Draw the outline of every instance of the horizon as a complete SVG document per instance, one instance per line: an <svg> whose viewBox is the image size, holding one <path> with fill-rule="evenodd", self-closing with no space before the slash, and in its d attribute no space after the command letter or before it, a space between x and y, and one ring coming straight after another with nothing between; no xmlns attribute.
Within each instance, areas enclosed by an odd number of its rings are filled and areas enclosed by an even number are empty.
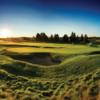
<svg viewBox="0 0 100 100"><path fill-rule="evenodd" d="M22 36L18 35L20 36L11 36L1 37L0 35L0 39L5 39L9 38L7 39L12 38L24 38L22 37L31 38L35 38L38 33L36 34L31 36L27 36L23 35L24 36L20 35ZM74 32L73 33L77 34L76 35L76 36L81 37L81 35L85 36L86 35L89 37L87 38L100 38L100 36L89 36L88 34L78 34ZM69 38L71 36L72 32L69 34L65 34L61 35L58 34L61 39L64 35L67 35ZM54 34L49 34L49 35L45 33L49 38L51 35L55 36L54 35L57 33ZM45 32L42 32L38 34L44 33Z"/></svg>
<svg viewBox="0 0 100 100"><path fill-rule="evenodd" d="M100 37L100 28L99 30L100 22L100 1L98 0L91 0L93 1L87 0L1 0L0 3L0 37L20 37L25 36L25 37L29 36L30 37L35 35L38 33L44 32L48 35L57 33L61 36L65 34L66 34L70 35L72 31L79 35L82 34L86 34L89 36L95 36Z"/></svg>

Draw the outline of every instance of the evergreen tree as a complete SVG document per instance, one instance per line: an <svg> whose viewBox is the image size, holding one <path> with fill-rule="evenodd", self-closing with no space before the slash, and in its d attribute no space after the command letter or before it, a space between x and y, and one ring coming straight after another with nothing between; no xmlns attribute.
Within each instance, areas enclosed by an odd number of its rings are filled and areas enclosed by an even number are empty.
<svg viewBox="0 0 100 100"><path fill-rule="evenodd" d="M87 34L85 34L84 37L84 43L88 43L89 42Z"/></svg>
<svg viewBox="0 0 100 100"><path fill-rule="evenodd" d="M69 38L67 34L65 34L62 38L63 43L64 42L68 42L67 43L69 42Z"/></svg>
<svg viewBox="0 0 100 100"><path fill-rule="evenodd" d="M54 42L54 37L51 33L51 35L49 39L50 42Z"/></svg>
<svg viewBox="0 0 100 100"><path fill-rule="evenodd" d="M83 43L84 42L84 38L83 34L81 34L80 41L80 43Z"/></svg>
<svg viewBox="0 0 100 100"><path fill-rule="evenodd" d="M80 38L77 34L76 39L76 43L80 43Z"/></svg>
<svg viewBox="0 0 100 100"><path fill-rule="evenodd" d="M70 37L70 42L72 43L76 43L76 35L73 31Z"/></svg>
<svg viewBox="0 0 100 100"><path fill-rule="evenodd" d="M36 36L36 40L39 41L40 41L41 37L39 33L37 33Z"/></svg>
<svg viewBox="0 0 100 100"><path fill-rule="evenodd" d="M41 33L41 40L44 41L48 41L48 37L45 33Z"/></svg>
<svg viewBox="0 0 100 100"><path fill-rule="evenodd" d="M54 42L59 42L60 40L60 39L58 34L55 34L54 37Z"/></svg>
<svg viewBox="0 0 100 100"><path fill-rule="evenodd" d="M37 33L36 36L36 40L38 41L51 42L59 42L72 43L88 43L89 41L87 34L83 35L82 33L80 37L77 35L76 37L76 33L72 32L69 38L67 34L63 34L65 35L63 37L59 37L59 35L58 34L52 35L49 37L43 32L41 33Z"/></svg>

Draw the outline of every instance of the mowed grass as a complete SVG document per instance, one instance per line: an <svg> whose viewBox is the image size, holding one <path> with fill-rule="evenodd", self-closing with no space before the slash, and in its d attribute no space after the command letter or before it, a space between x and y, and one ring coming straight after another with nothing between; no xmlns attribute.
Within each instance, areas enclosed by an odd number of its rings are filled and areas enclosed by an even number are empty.
<svg viewBox="0 0 100 100"><path fill-rule="evenodd" d="M54 43L48 43L40 42L42 43L38 42L12 42L6 41L8 42L2 41L0 41L0 44L3 45L10 45L21 46L19 45L24 46L35 46L39 47L37 46L44 47L65 47L63 46L67 44Z"/></svg>
<svg viewBox="0 0 100 100"><path fill-rule="evenodd" d="M25 47L18 47L10 48L6 49L7 51L19 53L35 53L42 52L55 53L68 54L76 54L87 53L95 51L100 51L100 48L95 48L84 46L79 46L75 47L77 46L73 47L73 45L70 45L70 47L60 48L39 48Z"/></svg>
<svg viewBox="0 0 100 100"><path fill-rule="evenodd" d="M7 47L8 42L7 44L5 43L0 43L3 44L6 48L6 50L10 52L21 53L35 53L42 52L45 53L43 52L53 53L66 54L64 55L69 54L78 54L87 53L95 51L100 51L100 50L99 46L98 48L94 47L91 47L87 45L81 45L67 44L58 44L54 43L56 44L52 43L27 43L23 42L25 43L14 43L16 44L13 43L12 42L9 47L9 44ZM20 47L20 45L22 45L25 47ZM13 48L11 45L13 44ZM28 47L25 46L30 46Z"/></svg>

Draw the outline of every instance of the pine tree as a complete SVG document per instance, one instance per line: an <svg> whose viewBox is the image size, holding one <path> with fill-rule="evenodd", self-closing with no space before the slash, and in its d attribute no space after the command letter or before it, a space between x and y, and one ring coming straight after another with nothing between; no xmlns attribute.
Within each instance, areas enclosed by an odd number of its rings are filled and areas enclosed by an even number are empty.
<svg viewBox="0 0 100 100"><path fill-rule="evenodd" d="M37 33L36 36L36 40L39 41L40 41L41 37L39 33Z"/></svg>
<svg viewBox="0 0 100 100"><path fill-rule="evenodd" d="M70 37L70 42L72 43L76 43L76 35L73 31Z"/></svg>
<svg viewBox="0 0 100 100"><path fill-rule="evenodd" d="M60 39L58 34L55 34L54 37L54 42L59 42L60 40Z"/></svg>
<svg viewBox="0 0 100 100"><path fill-rule="evenodd" d="M83 43L84 42L84 38L83 34L81 34L80 41L80 43Z"/></svg>
<svg viewBox="0 0 100 100"><path fill-rule="evenodd" d="M54 42L54 36L51 34L50 38L49 36L49 41L52 42Z"/></svg>
<svg viewBox="0 0 100 100"><path fill-rule="evenodd" d="M68 43L69 42L69 38L67 34L64 34L63 38L62 36L62 41Z"/></svg>
<svg viewBox="0 0 100 100"><path fill-rule="evenodd" d="M88 43L89 42L87 34L85 34L84 37L84 43Z"/></svg>

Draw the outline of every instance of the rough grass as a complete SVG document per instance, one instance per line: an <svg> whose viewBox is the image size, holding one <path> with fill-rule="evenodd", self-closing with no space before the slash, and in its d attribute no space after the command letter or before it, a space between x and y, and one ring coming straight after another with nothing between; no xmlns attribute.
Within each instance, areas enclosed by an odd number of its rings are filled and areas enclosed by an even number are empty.
<svg viewBox="0 0 100 100"><path fill-rule="evenodd" d="M0 48L0 100L4 99L11 100L99 100L100 98L100 56L99 51L100 53L100 48L98 47L92 47L85 45L80 45L62 44L58 44L38 43L3 43L2 41ZM58 58L62 59L60 64L52 65L48 66L35 64L30 62L16 59L11 56L11 55L16 56L20 55L23 56L27 55L31 55L31 53L36 53L41 54L42 51L43 55L45 53L49 53L54 58ZM19 46L23 44L23 47ZM38 49L37 47L33 46L38 46Z"/></svg>
<svg viewBox="0 0 100 100"><path fill-rule="evenodd" d="M74 57L66 60L61 63L60 65L56 66L56 69L55 72L56 70L58 74L56 75L59 75L59 73L65 76L66 74L66 76L74 74L74 75L78 75L87 73L94 70L95 69L99 68L100 62L100 55L79 55L81 56Z"/></svg>
<svg viewBox="0 0 100 100"><path fill-rule="evenodd" d="M13 60L10 58L6 56L3 56L2 54L0 61L2 62L0 63L1 67L0 68L4 69L11 72L11 73L19 75L25 75L37 77L41 77L39 76L46 78L44 77L56 78L54 77L62 78L70 76L68 75L74 75L72 74L77 75L84 74L94 70L95 69L99 68L100 62L100 55L81 55L74 57L68 59L64 61L60 64L59 65L45 66L33 64L22 61L17 60Z"/></svg>

